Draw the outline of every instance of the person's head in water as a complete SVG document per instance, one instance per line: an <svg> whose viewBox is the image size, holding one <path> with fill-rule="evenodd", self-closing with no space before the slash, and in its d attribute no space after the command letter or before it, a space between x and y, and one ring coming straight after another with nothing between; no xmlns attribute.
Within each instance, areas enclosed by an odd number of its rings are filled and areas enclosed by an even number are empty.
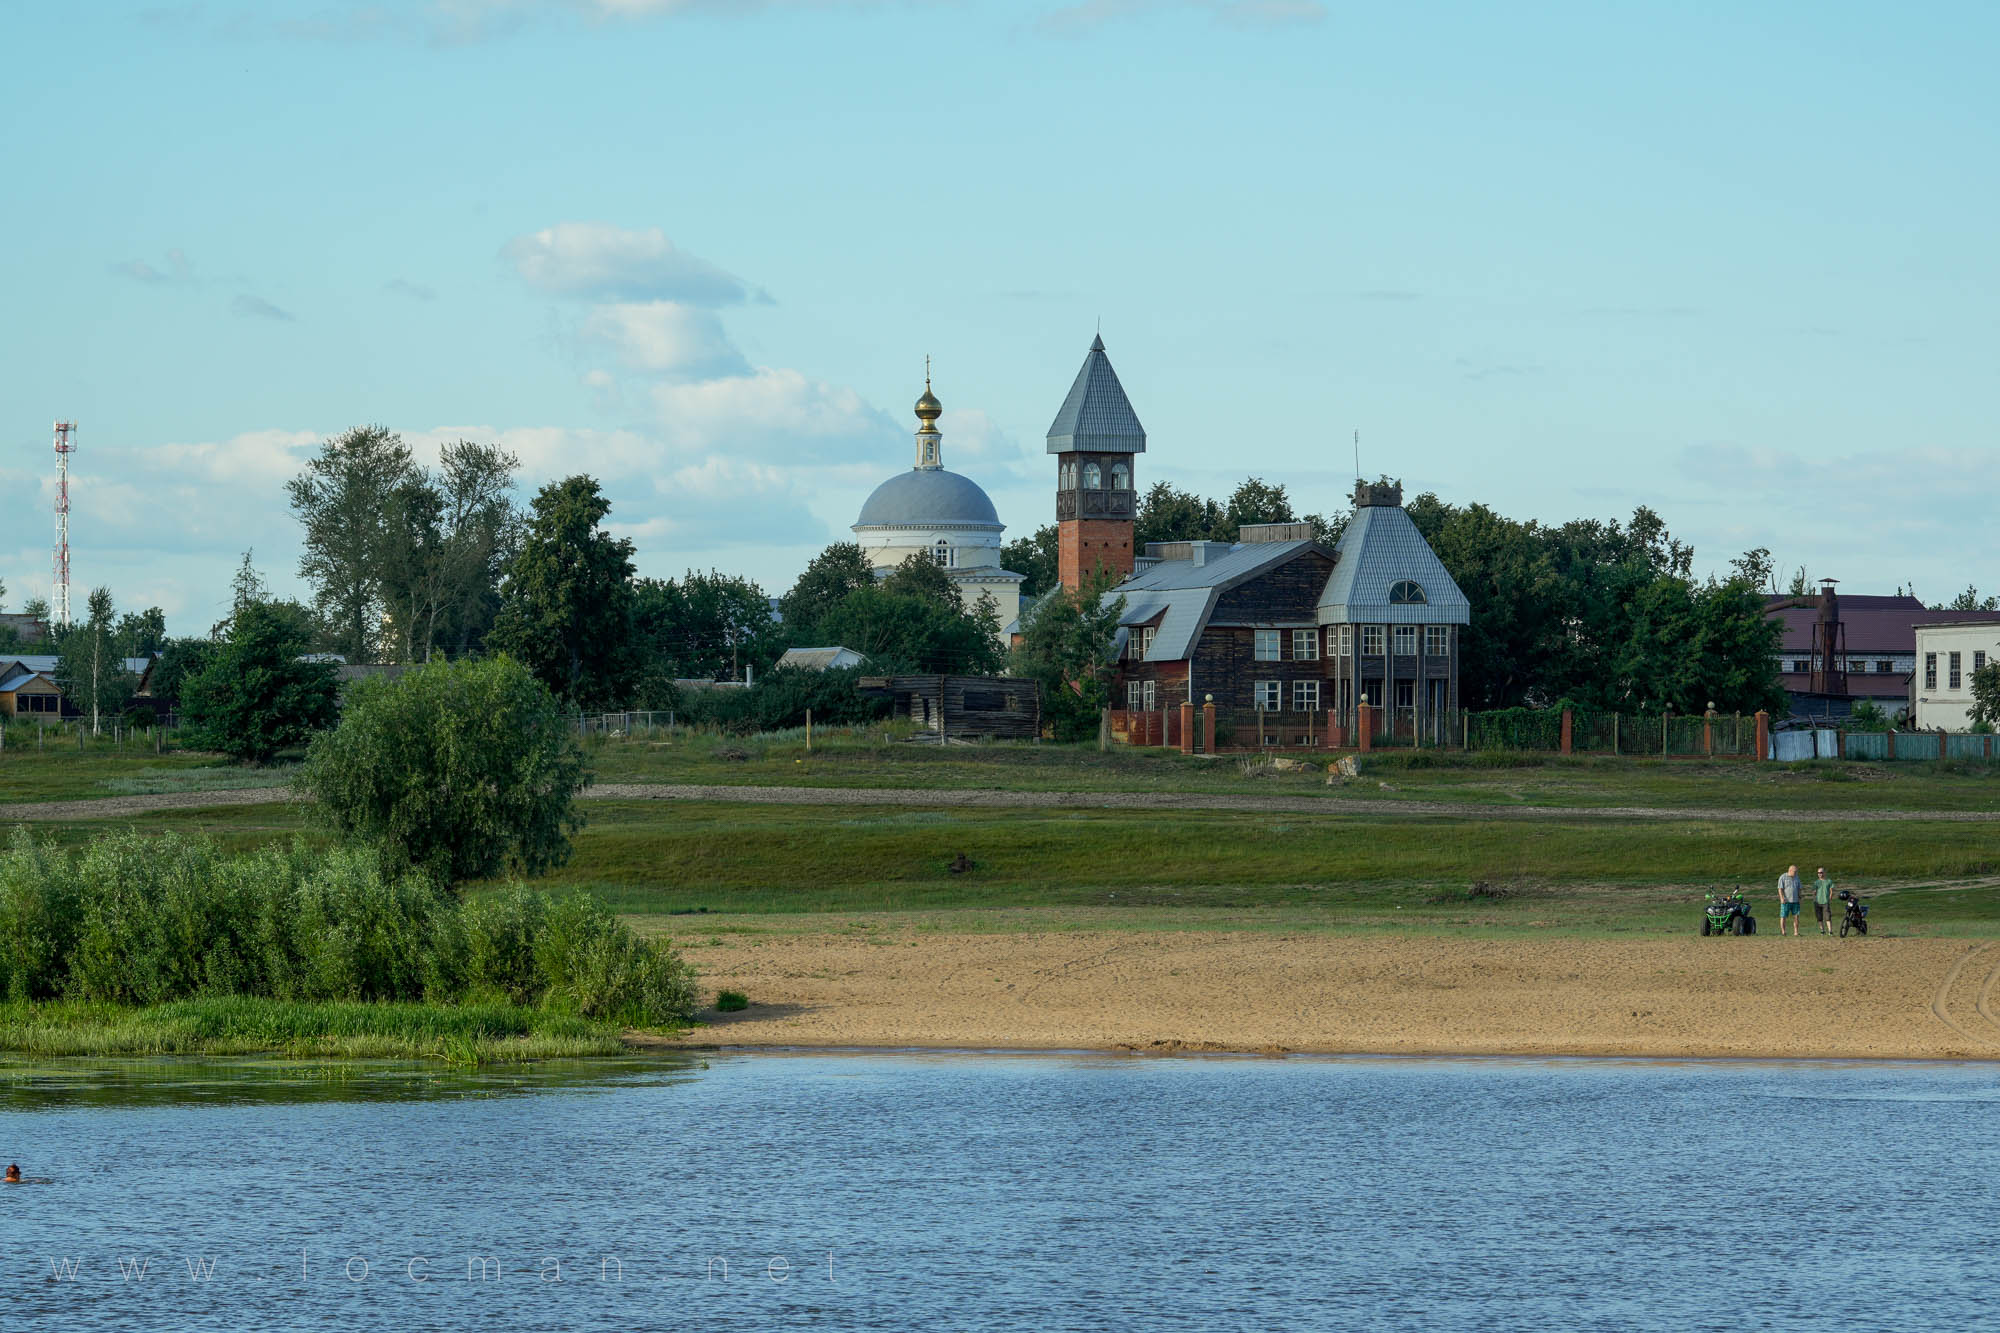
<svg viewBox="0 0 2000 1333"><path fill-rule="evenodd" d="M5 1181L17 1183L21 1181L21 1170L18 1164L9 1164L5 1172Z"/></svg>

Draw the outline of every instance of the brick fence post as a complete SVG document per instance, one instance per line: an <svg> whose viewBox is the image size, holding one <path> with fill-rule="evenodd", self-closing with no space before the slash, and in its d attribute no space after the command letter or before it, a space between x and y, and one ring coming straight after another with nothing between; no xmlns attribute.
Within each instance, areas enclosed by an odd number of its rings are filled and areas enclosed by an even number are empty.
<svg viewBox="0 0 2000 1333"><path fill-rule="evenodd" d="M1182 704L1180 708L1180 751L1185 754L1194 753L1194 706L1191 700Z"/></svg>
<svg viewBox="0 0 2000 1333"><path fill-rule="evenodd" d="M1211 698L1204 702L1202 710L1202 743L1204 753L1212 754L1216 752L1216 708Z"/></svg>
<svg viewBox="0 0 2000 1333"><path fill-rule="evenodd" d="M1755 715L1755 732L1756 756L1759 761L1772 757L1770 745L1770 714L1765 710L1758 710Z"/></svg>
<svg viewBox="0 0 2000 1333"><path fill-rule="evenodd" d="M1573 752L1573 713L1571 709L1565 708L1561 711L1559 753L1564 756L1570 756Z"/></svg>
<svg viewBox="0 0 2000 1333"><path fill-rule="evenodd" d="M1364 700L1356 708L1356 723L1358 731L1358 748L1362 753L1372 752L1373 726L1374 707Z"/></svg>

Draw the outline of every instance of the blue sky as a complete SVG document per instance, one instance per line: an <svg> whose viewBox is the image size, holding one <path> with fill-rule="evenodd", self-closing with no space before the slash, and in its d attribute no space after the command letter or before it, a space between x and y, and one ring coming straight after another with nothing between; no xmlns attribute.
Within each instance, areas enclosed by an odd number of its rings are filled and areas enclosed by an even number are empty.
<svg viewBox="0 0 2000 1333"><path fill-rule="evenodd" d="M317 440L357 422L384 421L422 449L465 435L520 452L526 488L577 470L600 476L648 574L711 566L753 575L774 593L848 524L871 485L908 463L924 354L934 356L947 464L984 484L1016 536L1053 517L1042 437L1098 324L1151 438L1139 475L1220 493L1249 472L1286 483L1304 508L1342 506L1359 428L1364 471L1527 518L1618 517L1651 503L1711 570L1753 545L1858 591L2000 589L1996 399L2000 121L1990 69L2000 10L1980 4L1352 4L1334 0L1019 0L1012 4L766 0L411 0L399 3L10 5L0 27L6 321L0 327L0 571L10 607L49 590L53 418L78 419L73 580L167 608L177 632L206 629L246 546L280 588L296 588L297 541L282 486Z"/></svg>

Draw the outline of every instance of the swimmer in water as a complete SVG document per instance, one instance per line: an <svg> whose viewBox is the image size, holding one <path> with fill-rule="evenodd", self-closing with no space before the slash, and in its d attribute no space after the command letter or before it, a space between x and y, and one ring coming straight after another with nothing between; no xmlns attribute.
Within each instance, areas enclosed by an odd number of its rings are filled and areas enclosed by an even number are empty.
<svg viewBox="0 0 2000 1333"><path fill-rule="evenodd" d="M10 1164L6 1169L4 1177L4 1183L22 1183L22 1176L20 1167L16 1164Z"/></svg>

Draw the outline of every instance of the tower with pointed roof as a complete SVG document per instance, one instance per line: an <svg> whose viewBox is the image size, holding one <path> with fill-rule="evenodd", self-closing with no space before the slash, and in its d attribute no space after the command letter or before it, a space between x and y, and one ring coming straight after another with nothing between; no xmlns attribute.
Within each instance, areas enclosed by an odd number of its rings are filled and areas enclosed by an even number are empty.
<svg viewBox="0 0 2000 1333"><path fill-rule="evenodd" d="M1137 509L1135 456L1146 449L1146 436L1098 335L1047 435L1047 452L1057 458L1056 513L1059 536L1059 576L1062 586L1073 591L1100 567L1128 577L1134 570L1134 527Z"/></svg>

